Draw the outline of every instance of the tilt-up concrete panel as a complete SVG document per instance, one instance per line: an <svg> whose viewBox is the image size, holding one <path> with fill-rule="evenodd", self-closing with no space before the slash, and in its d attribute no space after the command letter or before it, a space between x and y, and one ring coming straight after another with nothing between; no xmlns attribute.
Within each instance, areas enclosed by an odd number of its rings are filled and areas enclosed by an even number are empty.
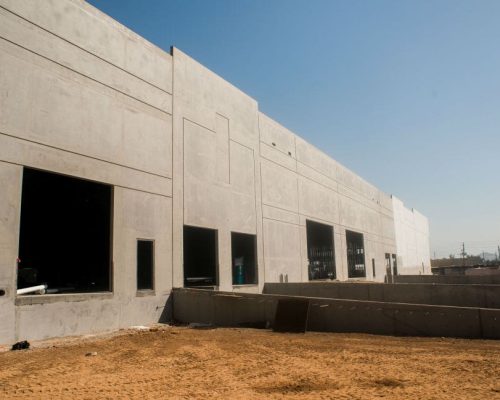
<svg viewBox="0 0 500 400"><path fill-rule="evenodd" d="M16 322L14 301L16 296L16 281L17 277L16 273L17 265L16 260L18 256L18 243L20 220L20 203L22 183L22 167L0 161L0 182L2 182L2 201L0 201L0 295L0 339L0 343L6 343L13 342L15 338Z"/></svg>
<svg viewBox="0 0 500 400"><path fill-rule="evenodd" d="M223 290L240 290L239 286L232 284L231 232L236 232L257 235L257 253L258 283L246 287L251 291L258 289L258 284L263 284L264 276L262 237L262 221L260 172L258 119L257 102L180 51L174 48L174 112L173 128L174 134L173 161L174 175L180 179L174 179L173 216L174 286L183 286L183 225L215 229L218 233L218 287Z"/></svg>

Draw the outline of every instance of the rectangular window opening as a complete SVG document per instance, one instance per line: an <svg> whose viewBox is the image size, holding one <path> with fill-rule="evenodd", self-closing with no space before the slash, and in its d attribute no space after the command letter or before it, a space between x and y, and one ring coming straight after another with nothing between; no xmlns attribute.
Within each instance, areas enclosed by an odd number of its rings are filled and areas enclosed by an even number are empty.
<svg viewBox="0 0 500 400"><path fill-rule="evenodd" d="M392 254L392 259L393 273L394 275L398 275L397 258L396 254Z"/></svg>
<svg viewBox="0 0 500 400"><path fill-rule="evenodd" d="M333 233L333 227L329 225L307 220L306 223L307 243L308 265L308 272L309 280L313 280L336 279L335 257Z"/></svg>
<svg viewBox="0 0 500 400"><path fill-rule="evenodd" d="M373 278L377 277L376 276L375 260L376 259L372 258L372 270Z"/></svg>
<svg viewBox="0 0 500 400"><path fill-rule="evenodd" d="M363 234L346 230L347 253L348 269L348 277L353 278L366 277L365 256L364 245L364 241Z"/></svg>
<svg viewBox="0 0 500 400"><path fill-rule="evenodd" d="M242 285L257 284L257 268L256 245L256 236L252 234L247 234L232 232L231 237L232 267L232 279L233 285Z"/></svg>
<svg viewBox="0 0 500 400"><path fill-rule="evenodd" d="M138 239L137 242L137 290L154 290L154 240L142 240Z"/></svg>
<svg viewBox="0 0 500 400"><path fill-rule="evenodd" d="M67 176L28 168L24 168L23 174L17 282L17 289L46 285L45 294L111 291L111 244L112 222L112 186ZM35 294L29 291L25 294Z"/></svg>
<svg viewBox="0 0 500 400"><path fill-rule="evenodd" d="M391 254L387 253L385 253L386 269L386 276L390 277L392 276L391 259Z"/></svg>
<svg viewBox="0 0 500 400"><path fill-rule="evenodd" d="M187 287L204 287L202 286L212 287L217 285L217 267L218 263L217 242L217 231L213 229L203 228L188 226L184 226L183 240L184 266L184 285Z"/></svg>

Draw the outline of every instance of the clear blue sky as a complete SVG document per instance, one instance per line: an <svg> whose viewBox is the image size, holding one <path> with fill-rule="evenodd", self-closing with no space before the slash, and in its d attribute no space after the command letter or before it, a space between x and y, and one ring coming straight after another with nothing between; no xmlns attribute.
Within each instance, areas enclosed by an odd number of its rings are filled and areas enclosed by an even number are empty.
<svg viewBox="0 0 500 400"><path fill-rule="evenodd" d="M500 0L472 0L354 1L314 0L89 0L92 4L168 52L171 45L176 46L256 99L261 110L309 141L387 193L394 194L429 217L431 230L431 250L439 256L457 253L463 240L469 252L495 251L500 237Z"/></svg>

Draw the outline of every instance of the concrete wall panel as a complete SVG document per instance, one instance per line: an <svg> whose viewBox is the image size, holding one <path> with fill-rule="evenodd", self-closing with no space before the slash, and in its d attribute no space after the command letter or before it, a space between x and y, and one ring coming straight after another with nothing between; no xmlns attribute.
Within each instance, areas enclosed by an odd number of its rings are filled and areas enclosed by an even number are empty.
<svg viewBox="0 0 500 400"><path fill-rule="evenodd" d="M172 63L170 55L161 50L87 3L79 0L47 0L42 2L30 0L0 0L0 7L4 8L79 47L103 59L121 69L127 71L167 92L172 94Z"/></svg>
<svg viewBox="0 0 500 400"><path fill-rule="evenodd" d="M301 214L304 215L309 216L333 223L339 223L339 212L338 207L339 201L337 193L327 188L308 179L302 178L298 178L298 186L300 210Z"/></svg>
<svg viewBox="0 0 500 400"><path fill-rule="evenodd" d="M264 240L265 276L265 282L279 282L280 276L287 277L288 281L293 282L299 282L303 279L301 269L300 239L299 226L266 219L264 221Z"/></svg>
<svg viewBox="0 0 500 400"><path fill-rule="evenodd" d="M140 102L63 68L6 42L0 42L0 62L2 66L0 73L0 85L5 95L0 97L0 132L6 134L69 151L163 176L171 177L171 164L169 154L171 154L171 116L147 106Z"/></svg>
<svg viewBox="0 0 500 400"><path fill-rule="evenodd" d="M42 145L0 134L0 159L6 162L45 170L77 177L93 180L118 186L131 188L170 197L172 196L172 183L171 179L160 177L99 160L89 157L56 149L51 147Z"/></svg>
<svg viewBox="0 0 500 400"><path fill-rule="evenodd" d="M418 272L424 274L431 274L430 263L429 230L427 218L415 210L408 209L404 206L403 202L394 196L392 196L396 242L398 251L398 265L402 267L397 272L411 274Z"/></svg>
<svg viewBox="0 0 500 400"><path fill-rule="evenodd" d="M54 62L112 88L131 97L135 98L165 112L172 113L172 95L126 71L115 66L95 55L85 51L60 37L49 32L27 21L4 9L0 8L0 37L6 40Z"/></svg>
<svg viewBox="0 0 500 400"><path fill-rule="evenodd" d="M261 164L262 186L262 202L264 205L268 205L288 211L298 211L297 177L295 173L276 164L263 160Z"/></svg>
<svg viewBox="0 0 500 400"><path fill-rule="evenodd" d="M3 294L0 298L0 343L8 343L13 341L15 337L16 326L15 309L14 304L17 275L18 240L20 221L20 208L22 173L22 168L18 166L0 162L0 181L2 184L0 207L0 289Z"/></svg>

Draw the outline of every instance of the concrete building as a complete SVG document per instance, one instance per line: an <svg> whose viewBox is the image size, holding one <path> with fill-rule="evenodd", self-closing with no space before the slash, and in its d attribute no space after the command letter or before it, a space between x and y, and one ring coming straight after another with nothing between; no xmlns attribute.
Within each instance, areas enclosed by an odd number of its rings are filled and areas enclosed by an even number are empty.
<svg viewBox="0 0 500 400"><path fill-rule="evenodd" d="M0 0L0 255L0 343L100 331L154 322L169 314L167 300L173 287L202 286L229 291L261 292L264 282L301 282L318 279L361 279L383 281L389 273L430 273L428 225L425 217L385 194L258 110L258 102L175 48L168 54L81 0ZM45 294L16 295L16 289L47 284Z"/></svg>

